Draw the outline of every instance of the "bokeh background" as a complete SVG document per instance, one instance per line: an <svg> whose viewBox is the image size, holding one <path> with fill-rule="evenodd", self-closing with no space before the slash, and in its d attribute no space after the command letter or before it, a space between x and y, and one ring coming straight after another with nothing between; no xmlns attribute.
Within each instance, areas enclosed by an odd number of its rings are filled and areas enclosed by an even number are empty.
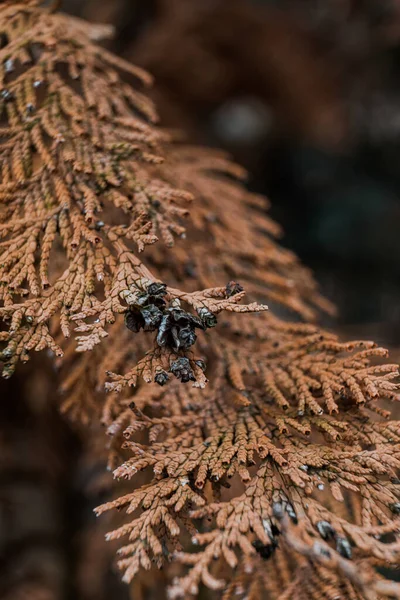
<svg viewBox="0 0 400 600"><path fill-rule="evenodd" d="M149 70L156 78L151 94L157 104L163 127L184 131L187 141L223 148L249 170L249 187L270 197L272 216L285 227L283 243L297 252L314 271L324 293L338 305L338 318L325 324L346 335L373 339L396 350L400 345L400 77L400 0L64 0L61 8L70 14L115 26L115 37L105 42L110 49ZM111 565L112 553L103 541L104 530L97 527L91 509L101 502L109 484L97 452L56 410L56 375L42 357L27 366L9 382L1 382L0 427L0 597L9 600L136 600L159 597L152 578L139 589L129 590L118 582Z"/></svg>

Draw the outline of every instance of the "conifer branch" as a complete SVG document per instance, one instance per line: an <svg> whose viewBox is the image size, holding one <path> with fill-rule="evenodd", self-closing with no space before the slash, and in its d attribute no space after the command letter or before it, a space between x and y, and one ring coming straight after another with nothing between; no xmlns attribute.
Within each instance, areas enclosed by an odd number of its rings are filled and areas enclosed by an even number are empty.
<svg viewBox="0 0 400 600"><path fill-rule="evenodd" d="M109 466L116 478L131 486L122 496L99 507L96 514L125 507L128 518L107 535L110 540L124 539L119 564L127 583L152 567L174 560L185 569L171 584L171 598L197 594L200 584L223 591L223 600L230 600L242 584L259 598L266 590L273 599L337 597L349 599L399 596L398 586L376 574L376 567L399 564L400 462L400 427L388 408L399 399L398 366L386 362L388 352L372 342L344 342L313 324L320 310L332 311L331 305L321 297L311 275L292 253L278 246L279 227L265 214L266 200L248 192L241 183L244 173L221 153L177 145L156 126L155 108L141 90L152 78L93 43L103 31L53 12L34 0L0 5L0 62L2 126L0 144L0 316L7 327L0 332L5 377L34 350L50 349L58 355L63 410L78 421L102 420L109 436ZM284 311L290 311L307 322L284 320ZM280 310L280 318L266 311L266 301ZM227 583L227 567L238 572ZM73 326L78 335L67 341ZM246 290L250 304L241 304Z"/></svg>

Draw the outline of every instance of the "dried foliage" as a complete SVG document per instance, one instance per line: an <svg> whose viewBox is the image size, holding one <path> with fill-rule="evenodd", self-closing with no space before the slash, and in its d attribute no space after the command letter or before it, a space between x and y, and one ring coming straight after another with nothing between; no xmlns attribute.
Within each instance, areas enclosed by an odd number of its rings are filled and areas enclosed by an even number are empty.
<svg viewBox="0 0 400 600"><path fill-rule="evenodd" d="M378 575L375 568L399 563L400 465L400 424L391 418L389 405L398 400L398 366L385 362L388 353L371 342L344 342L313 324L283 320L288 309L311 323L319 309L332 309L319 295L311 276L291 253L276 245L279 229L265 214L265 200L247 192L239 181L243 173L221 154L172 144L149 121L155 116L146 99L123 82L118 71L129 67L89 41L90 28L30 4L2 6L0 20L7 42L3 49L4 77L8 78L7 60L12 60L4 101L3 181L1 185L3 316L10 326L1 336L8 344L3 352L8 376L19 357L25 359L30 349L60 348L72 322L77 324L79 350L91 351L78 356L71 340L57 363L61 370L62 410L85 422L100 418L109 433L109 465L117 478L134 484L124 495L97 508L97 514L123 507L128 517L106 537L111 540L125 539L118 558L126 583L154 564L159 567L172 560L184 566L181 575L171 582L170 598L197 595L200 584L223 592L225 599L242 595L251 598L361 598L400 597L399 587ZM182 238L186 203L193 198L185 238L174 245L173 233ZM36 90L34 83L40 80L41 100L36 95L27 115L26 90ZM281 317L264 311L266 299L276 307ZM107 324L116 321L107 340L99 345ZM137 258L134 246L145 251L146 265ZM21 48L29 52L30 62L16 57ZM245 287L252 303L241 304ZM130 67L131 74L145 80L147 76ZM191 353L198 334L198 357ZM154 243L159 233L168 247ZM154 332L154 341L149 350L149 332Z"/></svg>
<svg viewBox="0 0 400 600"><path fill-rule="evenodd" d="M49 331L49 320L57 314L64 337L69 337L71 321L76 322L78 332L88 334L80 338L80 350L90 349L106 335L105 325L113 322L116 314L146 306L150 286L156 284L157 278L134 254L156 242L158 233L169 247L174 244L174 235L184 235L182 221L192 196L156 177L150 166L163 160L162 134L150 124L156 119L152 104L144 95L121 80L118 70L124 69L143 83L149 83L148 74L123 62L91 42L87 34L98 37L98 30L39 8L33 3L21 4L7 3L1 7L2 45L0 52L2 88L1 108L3 123L0 149L2 166L0 192L2 204L0 217L1 251L0 273L2 305L0 315L8 324L8 331L1 333L0 339L7 343L2 355L5 362L4 375L11 375L18 359L27 360L30 351L48 347L57 354L63 353ZM219 287L189 294L165 286L164 311L179 309L182 302L200 312L264 310L262 306L237 306L243 295L229 299ZM190 344L172 344L172 353L163 351L169 340L154 349L173 363ZM154 331L161 325L162 315L158 314L146 328ZM83 323L87 316L95 323ZM198 326L206 327L204 320Z"/></svg>
<svg viewBox="0 0 400 600"><path fill-rule="evenodd" d="M129 543L121 551L120 565L128 582L141 566L149 568L151 556L158 563L171 554L193 568L174 587L178 596L196 592L200 581L216 589L225 585L211 574L214 559L222 557L233 569L237 564L236 550L253 556L259 547L266 556L272 554L279 541L283 513L304 524L309 540L329 539L344 557L371 555L382 563L398 561L398 545L382 543L378 535L397 532L398 520L394 517L400 508L396 472L398 468L399 434L397 422L388 420L371 422L370 411L381 412L376 403L378 397L394 397L396 366L369 367L368 356L384 354L380 349L361 349L352 344L340 344L334 339L317 340L305 334L302 341L310 346L304 352L298 339L295 351L283 346L285 360L274 360L274 352L263 354L267 375L254 359L251 374L241 366L251 361L253 350L232 362L228 352L224 371L221 355L220 368L205 391L187 391L173 384L158 393L145 387L124 402L125 408L108 427L113 439L122 433L126 439L123 446L129 457L114 471L117 478L130 479L151 467L155 478L148 484L100 508L98 512L117 507L125 507L132 520L109 535L110 540L129 535ZM182 530L187 530L193 543L206 546L200 553L177 553ZM357 503L357 512L350 516L339 506L346 496ZM203 517L212 519L212 525L197 525ZM351 356L340 357L347 350ZM250 375L249 384L243 380Z"/></svg>

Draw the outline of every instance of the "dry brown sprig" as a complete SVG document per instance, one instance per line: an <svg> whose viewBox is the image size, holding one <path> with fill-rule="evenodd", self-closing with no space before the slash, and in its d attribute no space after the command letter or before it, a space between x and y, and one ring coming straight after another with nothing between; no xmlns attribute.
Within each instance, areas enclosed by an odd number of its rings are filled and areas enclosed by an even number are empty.
<svg viewBox="0 0 400 600"><path fill-rule="evenodd" d="M193 520L190 527L195 527L200 517L215 516L216 522L209 533L193 536L196 542L205 544L204 556L197 553L179 556L185 563L194 565L188 576L174 586L176 593L185 594L196 591L200 581L214 588L224 586L208 571L216 556L223 556L233 568L238 559L235 551L254 554L252 540L267 546L273 544L267 533L280 526L273 516L273 507L278 503L290 508L291 513L305 518L315 537L320 535L321 522L329 522L339 537L347 538L367 556L374 555L381 561L398 561L397 544L389 548L375 539L383 530L375 525L377 521L385 523L383 533L397 532L399 523L391 517L400 498L395 478L399 465L400 431L397 421L371 422L370 412L381 398L397 399L396 385L390 381L397 375L397 366L369 366L370 358L383 356L387 353L370 343L356 342L342 345L334 336L325 334L311 327L284 323L266 314L244 332L236 331L248 340L257 330L258 342L265 344L265 354L257 353L258 374L248 365L255 349L240 342L241 352L234 364L224 361L226 349L221 352L218 372L214 372L210 386L204 391L179 392L176 384L153 393L142 387L122 401L114 396L113 413L104 414L112 438L126 438L122 448L133 455L114 471L117 478L129 479L151 467L156 479L146 487L146 503L139 521L135 518L112 534L113 539L129 534L131 543L124 547L120 566L125 572L125 579L130 580L144 563L138 559L145 552L147 566L153 548L144 537L143 522L152 524L152 533L171 544L170 536L153 517L152 497L160 487L174 492L163 497L163 512L172 510L177 490L183 503L190 501L191 494L212 486L217 499L210 505L210 494L206 492L207 505L188 515L183 511L184 528L188 530L188 516ZM362 523L354 523L350 517L337 518L337 510L327 509L321 495L325 485L338 503L349 494L358 495ZM224 503L219 502L220 485L236 474L245 483L247 490ZM131 514L141 501L143 487L101 508L100 512L111 508L128 506ZM272 381L278 380L278 384L265 385L264 364ZM174 508L172 518L179 528L180 512ZM299 415L298 403L304 395L307 399ZM143 411L148 407L154 415L151 419ZM143 441L142 431L148 431L148 441ZM180 538L176 528L173 542ZM384 481L389 475L394 483ZM290 379L293 371L298 379ZM251 381L243 382L251 374ZM258 464L258 473L252 472Z"/></svg>
<svg viewBox="0 0 400 600"><path fill-rule="evenodd" d="M315 542L315 550L312 545L303 542L301 528L292 527L289 532L284 533L279 547L267 563L260 555L246 557L239 565L222 596L222 600L244 599L255 600L316 600L322 597L344 600L382 600L388 597L398 597L399 591L398 584L378 576L369 563L363 560L347 561L330 549L325 548L323 543ZM332 563L333 556L340 566L344 567L345 575ZM323 554L328 549L331 559ZM348 569L352 570L352 578L348 577Z"/></svg>
<svg viewBox="0 0 400 600"><path fill-rule="evenodd" d="M337 539L356 546L354 551L381 561L396 563L399 559L398 541L389 546L375 538L383 533L396 535L399 529L399 520L392 516L400 509L397 476L400 465L400 430L397 421L369 421L369 383L364 389L364 408L359 407L359 391L344 383L341 398L336 398L339 416L317 415L307 405L304 415L299 416L295 400L293 409L284 407L254 382L249 405L238 409L236 391L222 371L214 376L206 391L192 391L190 403L171 413L168 402L169 390L160 390L158 402L153 394L140 397L141 410L131 404L109 427L110 436L120 437L125 427L123 450L132 454L115 472L116 478L129 479L151 467L155 478L146 488L147 504L141 504L144 514L111 534L112 539L129 533L132 544L124 547L121 567L126 571L125 578L130 581L139 567L136 542L147 546L143 539L142 519L153 524L161 539L165 534L159 522L153 521L153 509L159 515L159 505L153 506L151 500L161 485L166 492L162 496L165 507L174 506L174 521L181 517L174 501L178 490L184 506L198 490L205 490L208 502L202 508L183 515L187 529L189 515L194 528L198 518L212 517L216 520L209 533L194 535L194 542L206 545L203 554L183 554L180 559L194 568L177 586L182 594L195 592L200 581L212 587L222 587L213 578L209 570L215 556L223 556L233 569L237 563L236 551L254 555L253 542L274 547L280 522L275 515L277 505L295 519L303 519L314 536L321 538L325 534L321 523L328 523ZM326 486L336 502L343 502L345 497L354 495L359 499L361 520L357 523L350 515L343 517L325 502L323 491ZM133 513L141 502L143 487L100 508L98 512L128 505L128 513ZM219 497L220 489L236 474L246 487L234 485L235 497L222 503ZM142 411L148 405L161 416L149 417ZM377 386L379 397L384 398L387 392ZM373 374L373 380L376 385L380 377L386 376ZM142 431L148 431L148 441L143 441ZM210 504L210 485L215 501Z"/></svg>
<svg viewBox="0 0 400 600"><path fill-rule="evenodd" d="M0 52L1 110L4 122L0 147L1 164L0 201L0 315L9 329L0 333L0 340L6 344L2 357L5 362L4 375L10 376L18 359L27 360L30 351L48 348L59 355L63 352L50 333L49 320L59 315L63 336L69 337L71 320L78 321L78 332L88 333L80 342L80 350L92 349L106 335L105 326L115 320L115 313L126 312L130 297L145 292L149 285L160 280L135 255L162 237L167 246L173 246L175 236L182 236L185 231L182 220L188 214L187 205L192 199L192 193L170 185L155 174L153 165L164 161L165 150L162 145L166 138L154 125L156 114L152 103L138 89L126 84L119 72L126 72L141 85L149 84L151 79L145 72L124 62L92 42L99 32L78 21L54 14L38 2L1 4L0 13L2 36ZM168 299L217 310L247 310L233 306L240 298L216 302L221 296L219 289L189 294L168 288ZM95 323L83 324L85 317L98 319Z"/></svg>
<svg viewBox="0 0 400 600"><path fill-rule="evenodd" d="M236 568L240 554L248 560L273 554L278 543L305 556L310 582L300 574L283 594L293 594L298 581L311 598L339 588L331 570L339 573L350 598L366 592L385 594L385 586L372 572L375 565L398 562L400 431L380 402L397 400L397 366L372 364L370 359L385 358L387 353L370 342L344 343L313 326L286 323L270 315L249 315L240 325L235 318L221 321L218 339L204 334L197 345L211 365L212 384L207 389L184 388L174 380L165 387L145 386L137 378L165 383L178 362L182 381L193 378L199 388L205 383L204 365L179 346L159 343L149 350L141 333L133 346L124 324L115 325L116 338L107 349L94 349L118 313L127 313L131 331L143 317L143 296L168 319L184 310L185 328L197 312L209 326L219 311L252 312L265 308L257 304L241 305L242 289L234 280L221 289L221 280L242 279L254 300L269 298L312 320L316 307L329 308L319 296L312 280L293 255L276 246L277 227L261 212L265 204L231 179L242 174L223 157L203 151L167 147L160 132L149 123L155 114L147 99L121 81L119 71L129 67L89 41L98 35L80 23L50 14L35 2L3 5L0 11L5 47L0 49L3 68L3 108L6 119L0 151L2 155L1 211L3 302L0 315L11 320L10 330L0 335L9 344L3 354L7 361L6 375L29 350L48 347L61 354L48 320L58 314L61 334L67 337L71 319L78 325L80 350L95 350L86 386L82 384L82 366L75 361L64 384L64 408L89 421L92 411L101 412L110 436L110 466L115 467L122 438L124 461L114 472L122 480L143 474L136 490L99 508L98 513L125 506L132 520L108 535L111 540L129 535L129 543L121 549L120 565L128 582L139 570L173 557L189 567L189 572L174 583L170 594L180 596L197 592L200 581L217 590L224 585L211 566L215 557ZM189 248L178 244L167 257L154 247L145 266L134 252L154 243L159 232L169 247L175 234L181 236L185 204L194 195ZM114 375L107 400L100 391L106 366L128 374ZM183 552L184 531L205 548L195 554ZM364 577L349 563L351 556L363 561ZM131 66L132 76L147 81L147 76ZM160 165L157 157L166 155L167 167ZM288 519L299 523L295 532ZM386 592L398 593L389 583ZM162 280L170 282L159 293ZM343 509L344 500L354 509ZM148 290L156 283L158 292Z"/></svg>

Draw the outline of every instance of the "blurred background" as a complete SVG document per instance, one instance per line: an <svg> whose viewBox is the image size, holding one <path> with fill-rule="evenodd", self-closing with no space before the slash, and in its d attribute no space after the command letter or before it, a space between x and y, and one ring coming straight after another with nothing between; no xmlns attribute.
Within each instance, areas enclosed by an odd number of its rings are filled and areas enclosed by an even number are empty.
<svg viewBox="0 0 400 600"><path fill-rule="evenodd" d="M327 323L344 335L375 339L396 349L400 344L400 89L398 73L400 58L400 0L64 0L61 7L68 13L94 21L113 24L116 36L105 44L125 58L148 69L156 77L152 94L165 127L184 131L188 142L222 147L249 170L249 187L270 197L272 215L286 231L283 243L295 251L314 271L324 293L339 306L338 321ZM56 375L43 376L43 357L40 366L33 361L9 382L0 382L0 393L9 401L1 403L0 421L8 426L0 429L0 598L11 600L128 600L130 591L119 583L111 568L112 549L102 541L104 531L96 528L91 509L102 501L107 485L98 451L64 421L55 408ZM152 580L130 593L135 600L156 597Z"/></svg>

